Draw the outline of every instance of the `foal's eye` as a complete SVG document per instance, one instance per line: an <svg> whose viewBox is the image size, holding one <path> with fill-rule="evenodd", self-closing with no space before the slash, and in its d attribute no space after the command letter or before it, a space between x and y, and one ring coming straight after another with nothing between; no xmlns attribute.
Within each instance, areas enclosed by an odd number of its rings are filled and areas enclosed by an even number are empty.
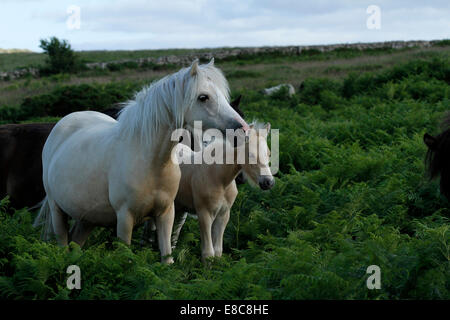
<svg viewBox="0 0 450 320"><path fill-rule="evenodd" d="M208 100L209 99L208 95L200 95L198 98L199 101L204 102Z"/></svg>

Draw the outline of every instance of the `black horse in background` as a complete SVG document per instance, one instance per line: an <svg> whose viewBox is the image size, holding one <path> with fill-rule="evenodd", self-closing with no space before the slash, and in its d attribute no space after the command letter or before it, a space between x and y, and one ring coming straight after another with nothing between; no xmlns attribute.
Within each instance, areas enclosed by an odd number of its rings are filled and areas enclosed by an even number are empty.
<svg viewBox="0 0 450 320"><path fill-rule="evenodd" d="M45 196L45 192L42 180L42 151L46 140L56 123L32 123L28 124L8 124L0 126L0 200L9 195L11 207L18 209L25 207L31 207L37 205ZM115 104L112 107L101 112L110 116L116 120L123 107L123 104ZM240 96L230 104L243 118L243 113L239 108L239 104L241 97ZM241 185L245 180L241 172L236 178L236 182Z"/></svg>
<svg viewBox="0 0 450 320"><path fill-rule="evenodd" d="M53 127L57 123L30 123L28 124L8 124L0 126L0 200L9 194L11 207L16 208L30 207L40 202L45 196L45 192L42 181L42 163L41 156L44 144ZM116 119L122 106L116 105L102 112Z"/></svg>
<svg viewBox="0 0 450 320"><path fill-rule="evenodd" d="M444 118L441 127L443 131L438 136L433 136L427 133L424 136L424 143L427 145L428 149L425 162L426 168L430 179L433 179L440 175L440 192L450 201L450 112L448 112Z"/></svg>

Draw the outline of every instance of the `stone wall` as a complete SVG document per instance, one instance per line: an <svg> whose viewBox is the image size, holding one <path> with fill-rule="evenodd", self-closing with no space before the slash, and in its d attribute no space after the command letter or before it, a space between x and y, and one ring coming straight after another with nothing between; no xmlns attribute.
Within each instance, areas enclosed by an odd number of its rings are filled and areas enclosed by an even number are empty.
<svg viewBox="0 0 450 320"><path fill-rule="evenodd" d="M264 47L249 47L226 49L213 49L209 52L201 53L194 53L186 55L173 55L157 57L151 57L132 60L129 59L105 62L91 63L85 65L90 69L98 68L103 69L107 68L111 64L118 64L130 62L135 62L140 66L144 64L167 65L174 65L187 66L196 58L206 61L213 57L217 60L221 60L234 57L241 56L276 53L276 54L293 55L301 55L303 51L314 50L321 52L327 52L339 49L356 49L360 50L388 48L399 49L416 47L423 48L433 46L438 40L432 41L396 41L369 43L338 44L330 45L294 46ZM14 79L29 74L34 76L38 76L38 69L32 68L27 68L8 72L0 72L0 80Z"/></svg>

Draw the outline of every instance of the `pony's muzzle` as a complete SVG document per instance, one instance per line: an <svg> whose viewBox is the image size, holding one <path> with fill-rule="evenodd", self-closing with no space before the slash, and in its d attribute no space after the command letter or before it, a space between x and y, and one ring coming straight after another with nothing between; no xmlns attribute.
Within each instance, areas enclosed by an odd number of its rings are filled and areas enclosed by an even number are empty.
<svg viewBox="0 0 450 320"><path fill-rule="evenodd" d="M261 176L259 179L259 185L262 190L268 190L272 188L275 184L275 180L273 177L269 176Z"/></svg>
<svg viewBox="0 0 450 320"><path fill-rule="evenodd" d="M241 129L245 132L249 128L245 121L243 122L239 121L239 119L231 119L227 121L226 127L227 129L231 129L236 130Z"/></svg>

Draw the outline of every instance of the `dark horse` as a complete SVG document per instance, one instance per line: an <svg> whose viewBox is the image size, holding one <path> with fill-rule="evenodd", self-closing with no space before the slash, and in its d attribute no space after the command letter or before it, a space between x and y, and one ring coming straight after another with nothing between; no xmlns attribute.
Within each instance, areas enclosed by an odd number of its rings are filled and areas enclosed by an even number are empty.
<svg viewBox="0 0 450 320"><path fill-rule="evenodd" d="M42 163L41 156L44 144L55 123L33 123L29 124L8 124L0 126L0 200L9 194L11 206L15 208L31 207L37 205L45 196L45 192L42 181ZM102 112L116 119L122 108L121 104L117 104ZM243 118L243 113L239 108L239 104L241 96L230 104ZM241 172L236 179L237 184L244 183L245 179Z"/></svg>
<svg viewBox="0 0 450 320"><path fill-rule="evenodd" d="M55 123L32 123L28 124L8 124L0 126L0 200L9 194L11 206L15 208L30 207L39 203L45 197L45 193L42 181L42 164L41 157L43 146ZM102 112L112 117L116 118L121 108L120 106L115 106Z"/></svg>
<svg viewBox="0 0 450 320"><path fill-rule="evenodd" d="M424 136L424 142L428 148L425 164L430 178L433 179L440 175L440 192L450 200L450 111L445 117L442 123L442 127L443 131L435 137L427 133Z"/></svg>

